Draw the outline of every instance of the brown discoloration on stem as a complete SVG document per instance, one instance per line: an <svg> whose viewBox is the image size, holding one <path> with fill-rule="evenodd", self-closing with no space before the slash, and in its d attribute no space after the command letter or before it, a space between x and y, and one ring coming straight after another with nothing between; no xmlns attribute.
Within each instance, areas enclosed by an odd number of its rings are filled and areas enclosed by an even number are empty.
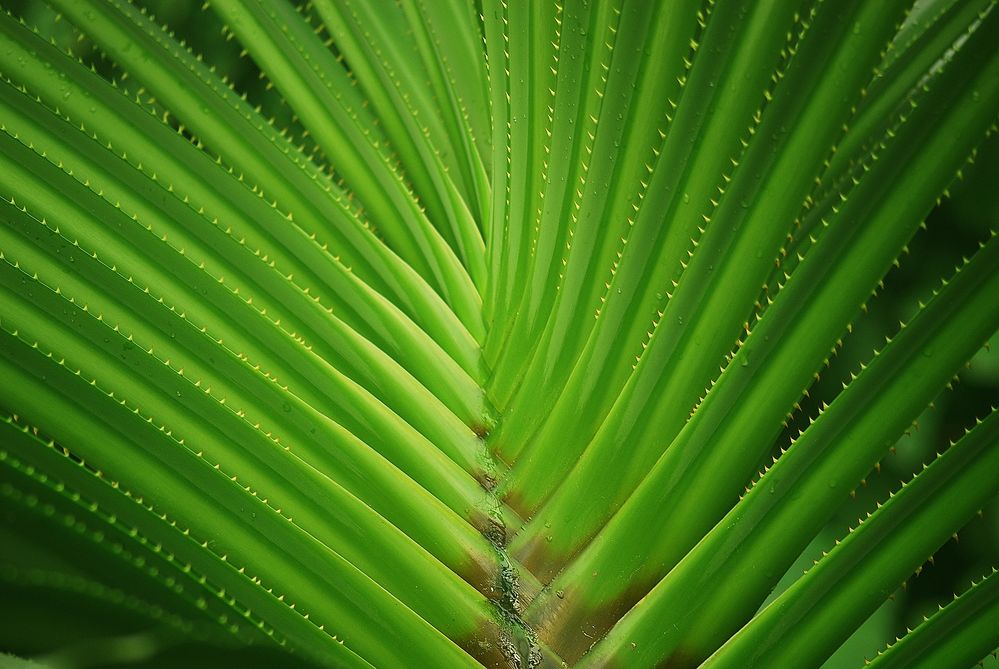
<svg viewBox="0 0 999 669"><path fill-rule="evenodd" d="M497 625L484 628L471 639L461 641L457 644L488 669L567 669L571 666L543 644L534 644L534 652L522 647L522 643L512 637Z"/></svg>
<svg viewBox="0 0 999 669"><path fill-rule="evenodd" d="M546 584L551 583L566 563L575 556L570 554L560 554L553 549L553 545L542 536L535 535L528 541L518 546L511 551L511 555L541 582Z"/></svg>
<svg viewBox="0 0 999 669"><path fill-rule="evenodd" d="M487 667L510 667L514 669L567 669L569 665L538 641L537 634L523 621L521 614L526 604L534 600L543 587L532 574L511 559L507 551L509 537L523 527L524 521L502 501L496 487L496 482L508 472L508 467L493 456L486 442L492 423L484 421L471 427L481 443L481 475L476 478L486 494L475 516L485 521L476 525L494 549L495 554L488 556L493 567L493 580L484 593L495 608L495 625L462 646Z"/></svg>
<svg viewBox="0 0 999 669"><path fill-rule="evenodd" d="M490 669L514 669L515 665L510 662L503 650L503 642L504 632L496 625L491 625L487 628L482 629L472 638L458 641L458 645L484 666Z"/></svg>
<svg viewBox="0 0 999 669"><path fill-rule="evenodd" d="M496 477L493 473L481 471L476 471L474 475L478 483L488 492L495 490L497 481Z"/></svg>
<svg viewBox="0 0 999 669"><path fill-rule="evenodd" d="M487 439L491 432L490 427L484 423L473 423L470 427L475 435L481 440L484 441Z"/></svg>
<svg viewBox="0 0 999 669"><path fill-rule="evenodd" d="M571 664L576 662L598 641L603 638L618 621L652 588L652 584L634 585L616 599L603 604L589 605L585 587L569 587L564 590L545 590L524 615L525 619L537 632L541 641L547 644L561 657Z"/></svg>
<svg viewBox="0 0 999 669"><path fill-rule="evenodd" d="M579 590L544 592L526 616L528 623L538 630L539 637L548 644L563 658L571 664L579 660L587 650L604 636L618 619L617 610L591 611L580 604L586 593Z"/></svg>
<svg viewBox="0 0 999 669"><path fill-rule="evenodd" d="M531 508L518 492L507 488L505 491L502 484L500 488L502 500L506 505L520 516L526 518L531 516L535 510Z"/></svg>
<svg viewBox="0 0 999 669"><path fill-rule="evenodd" d="M492 599L496 592L496 584L499 578L496 557L490 552L485 553L477 552L469 556L467 567L457 572L460 577L488 599Z"/></svg>

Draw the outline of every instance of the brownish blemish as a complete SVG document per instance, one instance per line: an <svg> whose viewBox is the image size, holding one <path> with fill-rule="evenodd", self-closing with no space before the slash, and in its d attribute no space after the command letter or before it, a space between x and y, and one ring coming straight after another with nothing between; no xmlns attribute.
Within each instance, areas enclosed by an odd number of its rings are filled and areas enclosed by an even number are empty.
<svg viewBox="0 0 999 669"><path fill-rule="evenodd" d="M516 669L516 665L508 659L502 649L504 641L502 632L497 626L492 625L488 628L482 629L472 639L459 641L458 645L476 660L488 669Z"/></svg>
<svg viewBox="0 0 999 669"><path fill-rule="evenodd" d="M512 553L512 558L516 560L545 584L549 584L568 562L573 558L574 554L567 555L558 553L552 549L552 544L541 536L534 536L531 540L527 541Z"/></svg>
<svg viewBox="0 0 999 669"><path fill-rule="evenodd" d="M472 474L481 487L488 492L494 492L497 482L496 477L491 473L481 470L477 470Z"/></svg>
<svg viewBox="0 0 999 669"><path fill-rule="evenodd" d="M571 665L578 661L596 641L604 637L611 628L654 586L653 582L642 585L635 584L615 600L594 608L587 607L581 603L581 593L570 589L563 591L547 591L541 595L525 616L528 623L538 630L539 638ZM677 663L676 667L686 666Z"/></svg>

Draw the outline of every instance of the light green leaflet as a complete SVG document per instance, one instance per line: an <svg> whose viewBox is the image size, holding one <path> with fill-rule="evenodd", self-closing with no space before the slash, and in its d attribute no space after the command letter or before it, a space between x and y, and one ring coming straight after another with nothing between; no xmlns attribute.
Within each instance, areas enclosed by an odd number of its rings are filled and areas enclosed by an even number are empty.
<svg viewBox="0 0 999 669"><path fill-rule="evenodd" d="M0 42L0 667L158 666L501 667L820 667L832 657L887 667L969 667L999 647L999 607L994 518L988 541L961 550L974 572L952 587L961 594L900 638L865 621L943 546L994 505L999 486L999 384L983 362L978 393L945 394L999 328L999 219L975 156L995 161L999 95L999 11L994 0L308 0L209 0L202 6L151 0L3 0ZM905 438L934 402L952 407L967 401L954 422ZM967 169L974 178L954 200L980 208L973 227L940 203ZM824 537L842 536L803 576L793 568ZM855 651L873 632L885 643Z"/></svg>

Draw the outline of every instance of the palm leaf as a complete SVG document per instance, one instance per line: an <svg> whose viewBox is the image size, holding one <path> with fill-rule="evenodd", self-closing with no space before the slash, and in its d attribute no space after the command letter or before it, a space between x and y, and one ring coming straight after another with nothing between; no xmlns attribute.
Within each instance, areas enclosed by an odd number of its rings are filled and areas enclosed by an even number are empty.
<svg viewBox="0 0 999 669"><path fill-rule="evenodd" d="M210 0L201 8L142 0L8 2L0 19L0 419L0 586L5 602L0 649L44 666L278 664L344 667L810 667L875 657L874 665L967 667L996 649L995 531L966 547L941 580L987 576L888 648L843 646L885 601L904 619L918 609L896 591L957 533L983 533L973 518L996 499L996 384L982 347L999 329L999 219L987 211L948 248L926 248L954 231L945 200L984 202L999 108L999 19L994 0L720 2L611 0L515 1ZM934 406L961 404L951 386L969 359L987 380L961 424L926 435L927 459L913 445L913 425ZM845 531L802 577L795 565Z"/></svg>

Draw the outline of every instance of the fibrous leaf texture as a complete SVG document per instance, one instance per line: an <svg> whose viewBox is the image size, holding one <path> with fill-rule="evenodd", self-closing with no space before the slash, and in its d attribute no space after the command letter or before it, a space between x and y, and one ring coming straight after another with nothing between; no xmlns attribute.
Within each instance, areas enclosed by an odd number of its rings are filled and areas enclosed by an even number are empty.
<svg viewBox="0 0 999 669"><path fill-rule="evenodd" d="M307 0L209 0L202 5L149 0L3 0L0 27L0 641L0 664L25 667L185 666L601 668L786 667L971 667L999 646L999 540L993 515L999 483L999 369L987 344L999 327L999 150L999 11L994 0Z"/></svg>

